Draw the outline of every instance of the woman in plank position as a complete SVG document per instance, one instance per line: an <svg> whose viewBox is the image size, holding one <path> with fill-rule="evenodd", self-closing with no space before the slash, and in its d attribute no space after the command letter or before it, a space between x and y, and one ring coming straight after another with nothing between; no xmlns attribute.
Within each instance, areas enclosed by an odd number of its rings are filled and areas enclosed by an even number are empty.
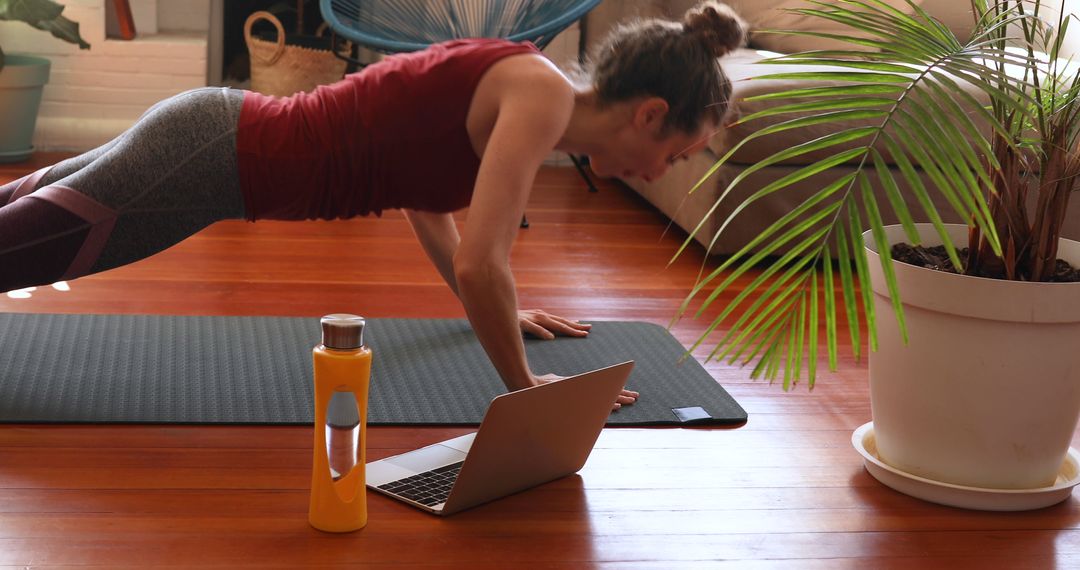
<svg viewBox="0 0 1080 570"><path fill-rule="evenodd" d="M270 220L338 219L402 208L426 254L463 305L473 329L508 389L517 390L554 378L534 374L527 363L521 332L544 338L587 335L589 325L537 310L519 310L508 257L536 174L544 158L554 150L586 155L597 175L656 179L674 162L702 149L726 110L731 88L716 59L744 42L745 26L727 6L707 1L687 13L682 23L647 19L619 27L610 34L578 78L566 77L531 44L479 38L446 42L415 53L395 55L311 93L279 98L224 88L203 88L183 93L154 105L132 128L103 146L0 187L0 292L74 278L131 263L171 246L214 222L227 219ZM469 213L460 236L450 213L468 207ZM634 403L639 394L625 390L614 406Z"/></svg>

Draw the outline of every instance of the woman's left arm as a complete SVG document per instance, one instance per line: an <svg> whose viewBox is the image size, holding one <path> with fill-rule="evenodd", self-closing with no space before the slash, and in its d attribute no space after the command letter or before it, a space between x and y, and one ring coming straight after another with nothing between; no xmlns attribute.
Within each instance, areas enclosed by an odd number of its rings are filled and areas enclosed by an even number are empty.
<svg viewBox="0 0 1080 570"><path fill-rule="evenodd" d="M454 294L458 297L458 291L453 264L453 256L461 240L452 215L448 213L438 213L409 210L403 211L422 247L430 260ZM587 335L590 325L548 313L542 310L517 310L519 327L525 333L543 339L553 339L557 335L582 337Z"/></svg>
<svg viewBox="0 0 1080 570"><path fill-rule="evenodd" d="M452 213L439 213L410 210L402 210L419 242L430 260L454 294L458 296L456 279L454 275L453 258L460 241L460 237Z"/></svg>

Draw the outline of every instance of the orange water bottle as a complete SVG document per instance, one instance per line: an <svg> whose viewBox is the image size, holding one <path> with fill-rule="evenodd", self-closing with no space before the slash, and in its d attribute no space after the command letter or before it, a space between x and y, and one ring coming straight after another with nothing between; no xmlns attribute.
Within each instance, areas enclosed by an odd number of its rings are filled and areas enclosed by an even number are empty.
<svg viewBox="0 0 1080 570"><path fill-rule="evenodd" d="M364 318L355 315L333 314L321 318L322 342L313 349L315 401L314 452L309 514L309 523L317 529L329 532L346 532L358 530L366 525L367 515L365 480L366 417L372 353L363 343Z"/></svg>

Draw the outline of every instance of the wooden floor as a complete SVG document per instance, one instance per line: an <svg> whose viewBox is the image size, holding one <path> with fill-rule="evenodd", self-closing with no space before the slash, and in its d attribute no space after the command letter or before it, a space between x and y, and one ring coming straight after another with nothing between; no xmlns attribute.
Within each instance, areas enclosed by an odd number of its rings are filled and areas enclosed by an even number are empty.
<svg viewBox="0 0 1080 570"><path fill-rule="evenodd" d="M369 494L370 524L361 532L340 536L315 532L306 522L312 439L310 427L74 426L0 425L0 567L312 567L373 566L489 568L1023 568L1080 567L1080 507L1075 499L1040 511L1016 514L979 513L932 505L894 492L871 479L850 443L851 431L870 419L865 366L846 359L840 374L825 374L811 394L803 386L790 393L748 379L748 371L711 363L706 367L749 412L749 423L736 429L607 429L581 474L443 520ZM401 215L331 223L221 223L146 262L70 283L70 292L44 287L17 298L0 294L0 311L27 312L316 316L344 310L372 317L463 317L463 311L424 259ZM665 264L685 234L665 231L666 220L632 192L607 184L591 195L571 170L542 171L528 208L532 227L521 234L513 256L521 303L583 319L643 320L666 325L703 263L700 247L668 268ZM369 429L369 460L465 433L461 428L382 427ZM672 331L683 343L695 338L705 324L684 319ZM0 184L35 166L0 167ZM1 347L5 358L18 358L18 345ZM56 157L41 154L35 160L44 164Z"/></svg>

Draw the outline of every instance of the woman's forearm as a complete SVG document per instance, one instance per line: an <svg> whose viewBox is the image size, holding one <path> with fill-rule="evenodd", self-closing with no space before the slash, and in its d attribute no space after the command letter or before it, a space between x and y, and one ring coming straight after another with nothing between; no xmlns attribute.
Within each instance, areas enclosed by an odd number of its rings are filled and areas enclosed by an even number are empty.
<svg viewBox="0 0 1080 570"><path fill-rule="evenodd" d="M453 266L453 250L445 252L441 252L437 255L428 252L429 257L444 280L453 293L460 299L461 298Z"/></svg>
<svg viewBox="0 0 1080 570"><path fill-rule="evenodd" d="M454 220L450 214L434 214L405 210L404 212L417 238L429 259L435 267L454 294L460 298L454 268L453 257L460 242L460 238Z"/></svg>
<svg viewBox="0 0 1080 570"><path fill-rule="evenodd" d="M534 382L532 374L528 366L518 321L516 295L513 278L508 267L493 264L469 268L459 268L455 274L458 287L458 293L474 331L507 388L512 391L532 386Z"/></svg>

